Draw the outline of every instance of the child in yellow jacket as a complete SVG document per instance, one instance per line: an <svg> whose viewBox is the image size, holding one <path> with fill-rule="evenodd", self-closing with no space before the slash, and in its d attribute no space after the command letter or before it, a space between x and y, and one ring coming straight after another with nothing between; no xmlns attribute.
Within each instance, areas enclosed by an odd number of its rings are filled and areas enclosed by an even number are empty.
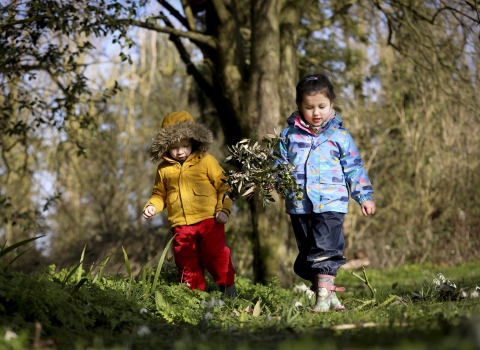
<svg viewBox="0 0 480 350"><path fill-rule="evenodd" d="M175 262L177 266L181 283L185 283L192 289L205 290L204 267L210 273L215 281L228 296L237 296L234 281L235 272L230 257L230 250L225 243L224 225L228 220L232 205L231 199L225 196L226 189L224 172L216 159L207 152L213 143L213 135L204 125L195 122L190 114L185 111L169 113L163 120L162 128L154 138L149 150L151 162L159 162L152 194L143 211L143 217L147 219L167 208L169 225L172 229Z"/></svg>

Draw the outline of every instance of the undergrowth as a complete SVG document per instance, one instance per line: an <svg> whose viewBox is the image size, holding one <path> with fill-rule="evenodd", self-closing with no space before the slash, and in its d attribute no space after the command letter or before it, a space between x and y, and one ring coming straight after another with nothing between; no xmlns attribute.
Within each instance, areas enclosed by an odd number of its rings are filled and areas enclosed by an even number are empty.
<svg viewBox="0 0 480 350"><path fill-rule="evenodd" d="M376 302L358 308L371 297L368 288L348 271L340 270L336 283L347 287L347 292L340 295L349 311L312 314L314 299L308 287L299 283L284 288L275 277L266 285L255 284L246 278L237 277L238 298L226 298L217 288L208 275L206 292L193 291L178 283L170 260L156 267L147 269L137 276L100 275L84 270L82 264L59 272L52 266L31 274L9 270L7 264L0 265L0 348L21 349L43 346L62 349L269 349L316 349L320 345L325 349L365 349L386 347L400 349L444 349L455 348L476 349L480 344L480 301L478 297L480 277L477 261L450 270L430 265L413 265L390 270L367 270L371 284L375 287Z"/></svg>

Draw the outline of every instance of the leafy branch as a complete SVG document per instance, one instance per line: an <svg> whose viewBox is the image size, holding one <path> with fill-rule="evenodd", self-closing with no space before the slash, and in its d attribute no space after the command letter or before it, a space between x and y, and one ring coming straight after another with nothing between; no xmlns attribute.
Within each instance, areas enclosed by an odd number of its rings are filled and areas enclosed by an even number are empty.
<svg viewBox="0 0 480 350"><path fill-rule="evenodd" d="M294 166L283 159L276 148L281 137L270 134L266 134L262 139L261 143L257 142L255 135L249 139L243 139L233 146L227 146L230 154L225 160L238 166L238 170L230 170L224 174L229 177L226 182L230 189L230 196L233 200L241 196L250 199L257 192L262 200L264 209L268 203L275 201L271 193L275 190L282 198L286 198L290 193L300 198L301 194L300 188L292 174Z"/></svg>

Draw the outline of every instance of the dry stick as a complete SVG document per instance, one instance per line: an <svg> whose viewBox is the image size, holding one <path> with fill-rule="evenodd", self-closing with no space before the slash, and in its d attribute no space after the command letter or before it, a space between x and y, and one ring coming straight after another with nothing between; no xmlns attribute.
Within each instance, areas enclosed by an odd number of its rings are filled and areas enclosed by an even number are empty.
<svg viewBox="0 0 480 350"><path fill-rule="evenodd" d="M329 328L332 330L347 330L359 328L381 327L386 327L390 326L388 324L371 322L364 322L366 323L354 324L344 324L336 325ZM395 327L409 327L413 325L410 323L397 323L392 325Z"/></svg>
<svg viewBox="0 0 480 350"><path fill-rule="evenodd" d="M376 302L376 295L375 291L370 284L370 283L366 274L365 268L363 265L362 268L364 277L363 278L357 274L353 271L350 273L359 279L364 283L366 284L370 291L372 296L371 300L363 301L363 303L359 306L354 309L354 311L357 311L363 308L368 305L377 303Z"/></svg>
<svg viewBox="0 0 480 350"><path fill-rule="evenodd" d="M397 297L398 296L392 295L394 296L390 295L390 297L381 304L377 306L380 307L382 307L387 305L394 301Z"/></svg>
<svg viewBox="0 0 480 350"><path fill-rule="evenodd" d="M370 291L372 296L372 300L375 301L376 299L376 293L374 289L372 287L368 279L365 268L366 267L362 266L363 278L357 274L353 271L350 273L359 279L364 283L366 284Z"/></svg>
<svg viewBox="0 0 480 350"><path fill-rule="evenodd" d="M370 304L375 304L376 302L376 300L374 299L370 299L372 300L364 301L363 304L355 308L354 311L357 311L361 309Z"/></svg>
<svg viewBox="0 0 480 350"><path fill-rule="evenodd" d="M357 274L353 271L350 273L353 275L362 281L362 282L366 284L370 291L372 296L371 300L363 301L363 304L362 304L353 310L359 310L363 308L368 305L377 303L375 290L371 285L368 279L365 268L366 267L362 266L363 278ZM386 306L392 302L396 299L400 301L403 305L407 306L407 304L399 297L395 295L389 295L389 298L379 305L376 306L378 307L382 307Z"/></svg>
<svg viewBox="0 0 480 350"><path fill-rule="evenodd" d="M359 279L366 284L370 291L372 296L371 300L363 301L362 300L362 304L353 310L357 311L365 307L365 306L373 304L373 305L377 304L375 288L374 290L371 285L368 279L365 268L366 267L362 266L363 277L360 276L353 271L350 273ZM335 325L329 328L331 329L340 331L358 328L375 327L387 326L384 324L372 322L362 322L358 324L346 324ZM376 306L377 308L386 306L395 300L397 300L404 305L407 306L407 305L399 296L395 295L389 295L389 298L382 303ZM405 324L401 323L395 326L410 326L410 324ZM370 313L366 318L372 313Z"/></svg>

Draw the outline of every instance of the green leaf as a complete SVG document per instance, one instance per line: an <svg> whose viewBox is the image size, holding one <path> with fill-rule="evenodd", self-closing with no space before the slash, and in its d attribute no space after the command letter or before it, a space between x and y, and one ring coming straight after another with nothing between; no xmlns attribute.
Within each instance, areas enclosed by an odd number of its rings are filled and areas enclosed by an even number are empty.
<svg viewBox="0 0 480 350"><path fill-rule="evenodd" d="M252 315L255 317L258 317L260 315L261 311L261 299L259 299L256 304L253 311Z"/></svg>
<svg viewBox="0 0 480 350"><path fill-rule="evenodd" d="M168 311L170 310L170 305L165 299L162 294L158 291L156 291L155 294L155 304L158 311L161 311L162 309L166 309L164 310Z"/></svg>
<svg viewBox="0 0 480 350"><path fill-rule="evenodd" d="M168 251L168 249L176 234L172 236L172 237L167 244L162 253L161 257L157 266L157 268L153 282L150 290L152 290L153 291L155 289L158 282L159 277L164 261L166 255Z"/></svg>
<svg viewBox="0 0 480 350"><path fill-rule="evenodd" d="M71 295L74 295L81 287L82 286L88 281L88 278L83 278L79 281L78 282L73 289L71 293Z"/></svg>
<svg viewBox="0 0 480 350"><path fill-rule="evenodd" d="M253 186L251 187L242 194L243 197L247 196L255 191L255 187Z"/></svg>
<svg viewBox="0 0 480 350"><path fill-rule="evenodd" d="M79 268L77 272L77 282L81 282L79 281L83 278L82 277L83 264L84 258L86 247L86 243L85 245L81 255L79 266Z"/></svg>
<svg viewBox="0 0 480 350"><path fill-rule="evenodd" d="M131 281L132 277L132 276L130 264L127 253L126 252L123 246L122 245L122 250L124 255L125 263L126 268L128 276Z"/></svg>
<svg viewBox="0 0 480 350"><path fill-rule="evenodd" d="M39 236L24 240L12 245L5 249L2 249L0 252L0 258L1 258L11 251L19 247L32 241L36 240L40 238L45 237L45 235L40 235L42 236Z"/></svg>
<svg viewBox="0 0 480 350"><path fill-rule="evenodd" d="M4 271L4 272L12 265L14 261L20 257L28 251L32 249L34 246L33 244L31 247L19 254L14 258L5 266Z"/></svg>
<svg viewBox="0 0 480 350"><path fill-rule="evenodd" d="M95 277L93 281L94 284L96 281L100 281L103 273L103 269L104 269L108 262L108 261L113 254L114 253L112 253L102 260L105 260L105 262L102 266L102 264L99 264L100 268L99 271Z"/></svg>
<svg viewBox="0 0 480 350"><path fill-rule="evenodd" d="M64 282L63 280L62 285L65 285L71 277L77 270L79 268L80 264L76 264L78 265L74 266L72 270L68 273L64 279Z"/></svg>

